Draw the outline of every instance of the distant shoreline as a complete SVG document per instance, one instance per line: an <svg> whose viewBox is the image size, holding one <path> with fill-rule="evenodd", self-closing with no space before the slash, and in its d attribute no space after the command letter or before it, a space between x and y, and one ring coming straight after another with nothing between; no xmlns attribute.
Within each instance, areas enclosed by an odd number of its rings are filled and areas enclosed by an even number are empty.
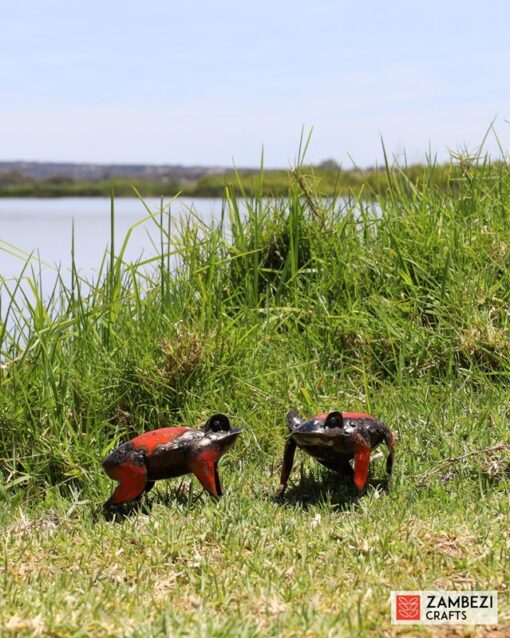
<svg viewBox="0 0 510 638"><path fill-rule="evenodd" d="M17 171L0 172L0 198L52 198L75 197L111 197L112 193L117 197L137 197L137 192L143 197L173 197L178 194L183 197L201 198L224 197L227 189L242 196L285 197L289 192L289 184L298 181L300 190L306 189L308 184L315 192L325 196L347 196L351 194L361 195L367 199L372 198L385 191L389 172L394 179L400 179L410 185L426 180L442 188L447 188L451 181L461 177L460 168L454 164L429 166L416 165L405 168L352 170L345 171L337 167L301 167L297 173L285 170L270 170L262 174L258 171L248 171L201 174L194 179L165 176L150 178L135 176L113 176L107 179L78 180L68 175L56 175L47 179L38 179Z"/></svg>

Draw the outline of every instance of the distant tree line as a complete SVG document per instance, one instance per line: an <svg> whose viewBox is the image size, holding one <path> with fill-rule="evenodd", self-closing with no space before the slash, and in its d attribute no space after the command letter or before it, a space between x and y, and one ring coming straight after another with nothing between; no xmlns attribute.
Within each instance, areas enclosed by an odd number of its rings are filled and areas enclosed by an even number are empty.
<svg viewBox="0 0 510 638"><path fill-rule="evenodd" d="M267 170L262 173L258 170L226 171L203 175L196 179L178 179L163 175L157 178L129 177L114 177L83 181L66 174L58 174L45 179L37 179L18 171L0 172L0 197L99 197L110 196L113 187L116 196L133 196L136 190L144 196L173 196L179 193L183 196L196 197L223 197L226 187L238 194L249 196L261 194L268 197L284 196L288 193L292 171L284 170ZM388 177L405 182L410 186L426 183L445 189L464 176L464 166L460 163L417 165L403 167L356 169L343 170L334 160L327 160L316 166L304 166L299 169L300 174L315 192L324 196L347 195L360 192L367 198L374 197L388 189Z"/></svg>

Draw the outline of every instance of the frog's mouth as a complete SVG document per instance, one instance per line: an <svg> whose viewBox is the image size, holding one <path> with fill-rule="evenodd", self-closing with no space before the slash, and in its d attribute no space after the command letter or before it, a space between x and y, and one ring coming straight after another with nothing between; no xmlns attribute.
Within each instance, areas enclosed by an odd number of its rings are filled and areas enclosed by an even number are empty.
<svg viewBox="0 0 510 638"><path fill-rule="evenodd" d="M348 447L350 438L349 434L340 429L331 429L333 430L328 430L309 432L295 432L291 435L299 446L306 447L318 446L323 447Z"/></svg>
<svg viewBox="0 0 510 638"><path fill-rule="evenodd" d="M211 440L217 442L221 446L222 452L227 451L234 444L236 439L238 435L242 433L242 429L238 428L232 428L228 431L208 432L207 437Z"/></svg>

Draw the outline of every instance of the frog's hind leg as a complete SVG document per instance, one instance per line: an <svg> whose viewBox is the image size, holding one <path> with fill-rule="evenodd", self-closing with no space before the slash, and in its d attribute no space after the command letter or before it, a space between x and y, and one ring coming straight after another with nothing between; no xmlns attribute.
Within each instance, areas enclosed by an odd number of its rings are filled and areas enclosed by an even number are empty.
<svg viewBox="0 0 510 638"><path fill-rule="evenodd" d="M144 492L148 484L146 467L142 457L138 454L134 452L128 452L123 455L124 459L112 458L113 454L108 457L103 464L103 468L110 478L117 480L119 484L114 491L112 495L104 505L105 509L133 501L139 498Z"/></svg>

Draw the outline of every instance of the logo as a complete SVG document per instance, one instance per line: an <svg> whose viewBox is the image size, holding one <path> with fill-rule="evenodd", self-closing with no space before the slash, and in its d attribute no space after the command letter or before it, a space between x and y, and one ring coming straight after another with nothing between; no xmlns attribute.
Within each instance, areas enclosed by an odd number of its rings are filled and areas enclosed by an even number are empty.
<svg viewBox="0 0 510 638"><path fill-rule="evenodd" d="M410 595L398 595L397 593L395 602L396 604L396 621L419 621L421 618L421 599L420 595L408 594Z"/></svg>
<svg viewBox="0 0 510 638"><path fill-rule="evenodd" d="M391 596L391 620L393 624L444 624L457 625L498 624L498 593L494 591L446 591L396 592L392 591Z"/></svg>

